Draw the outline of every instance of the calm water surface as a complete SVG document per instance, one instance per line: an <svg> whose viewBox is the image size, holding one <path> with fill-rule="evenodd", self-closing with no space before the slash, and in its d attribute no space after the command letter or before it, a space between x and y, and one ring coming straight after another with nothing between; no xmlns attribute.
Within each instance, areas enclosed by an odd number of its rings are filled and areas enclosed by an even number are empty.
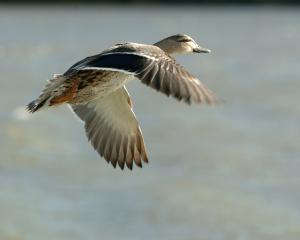
<svg viewBox="0 0 300 240"><path fill-rule="evenodd" d="M0 100L0 240L47 240L142 239L229 240L242 239L292 240L300 239L300 104L300 46L300 9L244 8L152 8L73 7L15 8L1 6L0 11L0 57L1 61ZM225 103L214 107L187 106L154 91L135 81L128 86L134 102L134 108L143 130L151 164L132 172L114 169L96 154L86 140L82 124L72 116L67 107L41 112L28 119L21 110L24 105L38 95L45 82L54 73L61 73L78 60L119 42L128 41L152 43L166 36L181 32L189 33L202 45L213 50L212 54L183 56L178 59L190 71L201 78Z"/></svg>

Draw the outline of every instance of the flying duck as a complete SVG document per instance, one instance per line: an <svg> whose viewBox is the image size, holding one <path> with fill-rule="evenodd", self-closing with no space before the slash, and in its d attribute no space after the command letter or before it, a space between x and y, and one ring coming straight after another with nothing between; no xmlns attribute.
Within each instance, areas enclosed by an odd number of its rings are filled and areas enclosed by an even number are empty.
<svg viewBox="0 0 300 240"><path fill-rule="evenodd" d="M63 74L56 74L48 82L39 97L27 105L27 110L31 113L50 106L57 106L64 103L68 104L75 114L84 122L86 134L94 149L114 167L118 166L123 170L125 165L131 170L134 162L138 167L142 167L142 162L148 163L148 159L142 133L132 108L130 96L125 87L126 83L136 78L145 84L167 95L183 101L189 104L193 103L204 103L211 104L216 101L214 94L208 89L196 78L175 61L172 56L176 54L197 53L209 53L210 50L199 46L190 36L183 34L178 34L166 38L152 45L141 44L129 42L115 45L99 54L88 57L74 64Z"/></svg>

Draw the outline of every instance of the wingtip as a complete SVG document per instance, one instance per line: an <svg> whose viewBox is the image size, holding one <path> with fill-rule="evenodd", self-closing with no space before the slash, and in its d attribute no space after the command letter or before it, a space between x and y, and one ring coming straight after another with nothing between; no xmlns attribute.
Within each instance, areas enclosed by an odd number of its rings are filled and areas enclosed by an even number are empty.
<svg viewBox="0 0 300 240"><path fill-rule="evenodd" d="M142 168L142 165L141 160L140 162L136 162L136 166L139 166L137 167Z"/></svg>
<svg viewBox="0 0 300 240"><path fill-rule="evenodd" d="M122 171L123 169L124 171L124 167L125 165L123 161L118 161L118 165Z"/></svg>
<svg viewBox="0 0 300 240"><path fill-rule="evenodd" d="M116 162L111 162L111 163L114 169L115 167L116 169L117 163Z"/></svg>
<svg viewBox="0 0 300 240"><path fill-rule="evenodd" d="M147 155L145 151L142 157L143 161L147 164L149 163L149 160Z"/></svg>

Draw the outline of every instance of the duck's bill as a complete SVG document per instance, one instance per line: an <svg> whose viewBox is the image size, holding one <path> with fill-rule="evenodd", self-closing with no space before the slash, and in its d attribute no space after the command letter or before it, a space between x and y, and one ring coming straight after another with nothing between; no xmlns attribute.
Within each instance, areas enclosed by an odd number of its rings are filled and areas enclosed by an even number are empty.
<svg viewBox="0 0 300 240"><path fill-rule="evenodd" d="M199 47L193 49L193 52L198 53L209 53L212 51L210 49L204 48L199 46Z"/></svg>

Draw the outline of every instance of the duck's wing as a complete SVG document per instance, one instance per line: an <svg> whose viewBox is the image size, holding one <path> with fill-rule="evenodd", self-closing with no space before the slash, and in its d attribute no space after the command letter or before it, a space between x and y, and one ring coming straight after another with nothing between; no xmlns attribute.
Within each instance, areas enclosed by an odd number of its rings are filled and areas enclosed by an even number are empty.
<svg viewBox="0 0 300 240"><path fill-rule="evenodd" d="M173 59L160 49L158 47L149 45L137 45L138 47L129 44L125 44L98 55L87 58L81 61L70 68L67 73L73 71L93 69L121 72L134 75L143 83L159 91L172 96L179 100L183 100L188 103L194 102L199 103L206 103L210 104L216 101L214 94L202 84L200 80L195 77L186 70Z"/></svg>
<svg viewBox="0 0 300 240"><path fill-rule="evenodd" d="M134 161L137 166L142 167L142 161L147 163L148 160L141 131L137 120L132 109L129 95L125 87L123 87L105 97L96 99L86 104L78 105L70 105L74 112L81 120L85 122L85 128L87 136L96 151L115 167L118 164L122 170L125 164L130 169L132 169Z"/></svg>
<svg viewBox="0 0 300 240"><path fill-rule="evenodd" d="M171 58L165 55L161 55L163 56L157 58L145 57L143 68L134 75L141 80L145 84L159 91L172 96L179 100L183 100L190 105L192 102L199 103L203 103L212 104L216 102L216 98L214 94L207 87L203 85L201 81L188 72L185 68L178 64Z"/></svg>

